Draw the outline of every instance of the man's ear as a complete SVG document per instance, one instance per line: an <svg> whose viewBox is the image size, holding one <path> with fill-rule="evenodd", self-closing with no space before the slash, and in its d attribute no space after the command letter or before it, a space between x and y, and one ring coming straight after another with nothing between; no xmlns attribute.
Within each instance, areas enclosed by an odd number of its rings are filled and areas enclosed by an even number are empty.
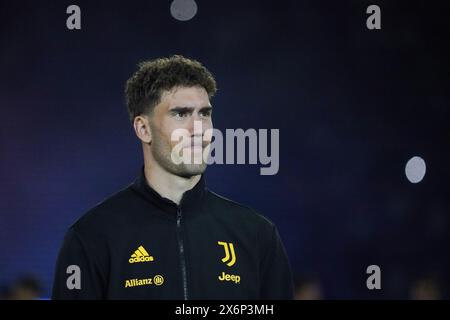
<svg viewBox="0 0 450 320"><path fill-rule="evenodd" d="M148 116L138 116L134 118L133 126L136 134L140 140L144 143L150 143L152 140L152 136L149 119Z"/></svg>

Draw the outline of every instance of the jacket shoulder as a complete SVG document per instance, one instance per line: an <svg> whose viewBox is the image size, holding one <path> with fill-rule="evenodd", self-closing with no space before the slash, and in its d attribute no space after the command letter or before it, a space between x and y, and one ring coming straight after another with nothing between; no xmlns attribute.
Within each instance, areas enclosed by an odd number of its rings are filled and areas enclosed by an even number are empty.
<svg viewBox="0 0 450 320"><path fill-rule="evenodd" d="M258 223L261 227L270 229L275 226L273 222L268 218L260 213L256 210L251 207L227 198L212 191L208 190L209 196L214 205L218 206L223 210L227 210L227 215L231 215L232 219L241 219L248 220L252 222Z"/></svg>
<svg viewBox="0 0 450 320"><path fill-rule="evenodd" d="M118 222L124 215L124 210L131 210L132 201L129 200L135 196L129 185L128 186L110 195L89 209L72 224L70 228L78 232L95 228L95 229L99 231Z"/></svg>

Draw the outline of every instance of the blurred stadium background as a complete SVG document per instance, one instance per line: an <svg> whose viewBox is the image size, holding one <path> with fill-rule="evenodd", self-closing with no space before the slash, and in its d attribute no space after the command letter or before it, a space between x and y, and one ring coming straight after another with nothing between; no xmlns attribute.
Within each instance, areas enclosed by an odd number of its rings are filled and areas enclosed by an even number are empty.
<svg viewBox="0 0 450 320"><path fill-rule="evenodd" d="M123 95L124 82L141 60L179 53L200 60L213 72L220 90L214 101L214 123L216 128L280 128L280 172L274 176L260 176L257 165L213 165L207 171L207 183L212 190L255 208L277 224L294 268L299 299L404 299L449 298L450 242L450 82L448 1L366 1L362 0L240 1L182 0L174 1L32 1L0 2L0 288L4 298L49 297L55 261L65 230L86 210L133 180L142 162L140 146L128 122ZM407 162L415 156L421 157L426 167L425 177L418 183L411 183L405 173ZM70 32L66 27L66 8L72 3L81 7L82 30ZM366 289L366 267L373 264L380 265L382 273L382 290ZM380 5L382 30L369 31L366 27L366 8L371 4ZM412 161L410 168L413 175L424 168L422 163Z"/></svg>

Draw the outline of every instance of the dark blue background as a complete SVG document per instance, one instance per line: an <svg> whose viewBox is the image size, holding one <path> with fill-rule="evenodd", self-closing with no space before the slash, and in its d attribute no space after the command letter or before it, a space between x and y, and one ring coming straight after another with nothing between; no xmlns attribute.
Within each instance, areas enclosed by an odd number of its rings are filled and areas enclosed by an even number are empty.
<svg viewBox="0 0 450 320"><path fill-rule="evenodd" d="M449 38L448 5L437 1L225 1L197 0L198 13L191 21L183 22L173 19L169 12L170 1L2 1L0 8L0 285L7 285L22 273L35 273L43 282L48 296L51 286L55 259L65 231L83 212L133 180L142 162L140 145L128 121L123 95L124 83L141 60L179 53L200 60L214 73L220 89L214 101L214 123L216 128L280 128L280 172L274 176L260 176L257 165L213 165L207 171L207 183L212 190L255 208L277 224L296 273L318 275L326 298L405 298L414 278L426 272L441 274L448 290L450 212L449 187L450 175ZM417 154L427 162L427 174L420 184L410 184L403 173L406 162ZM383 290L371 292L365 287L366 267L371 264L381 265ZM366 7L374 2L382 9L382 30L370 31L366 28ZM80 5L82 13L82 31L66 30L66 8L71 4Z"/></svg>

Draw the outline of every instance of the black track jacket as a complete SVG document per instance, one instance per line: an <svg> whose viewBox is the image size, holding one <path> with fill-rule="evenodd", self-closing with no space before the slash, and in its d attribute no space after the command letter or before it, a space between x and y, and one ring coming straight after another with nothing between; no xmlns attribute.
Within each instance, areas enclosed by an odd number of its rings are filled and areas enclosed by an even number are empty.
<svg viewBox="0 0 450 320"><path fill-rule="evenodd" d="M67 232L57 261L52 295L53 299L261 299L293 299L292 274L287 256L276 227L268 220L250 208L224 198L208 190L203 176L192 189L184 193L179 206L168 199L162 197L148 185L142 168L139 176L132 184L98 204L79 219Z"/></svg>

